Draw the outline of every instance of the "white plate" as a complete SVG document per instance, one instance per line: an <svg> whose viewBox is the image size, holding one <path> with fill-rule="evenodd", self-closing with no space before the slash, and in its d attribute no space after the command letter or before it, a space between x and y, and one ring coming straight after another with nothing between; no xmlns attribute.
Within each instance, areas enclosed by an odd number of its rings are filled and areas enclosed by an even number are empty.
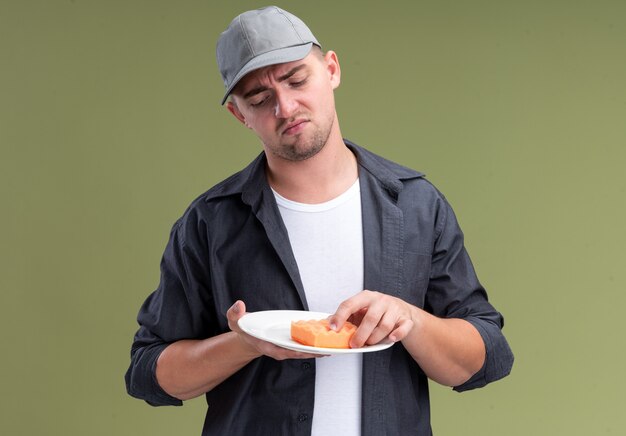
<svg viewBox="0 0 626 436"><path fill-rule="evenodd" d="M313 347L304 345L292 340L290 331L291 325L291 321L316 319L326 319L331 314L318 312L285 310L271 310L265 311L252 312L243 316L238 322L241 329L250 335L288 349L304 352L328 355L372 352L386 349L393 345L393 342L384 342L374 345L351 349L325 348Z"/></svg>

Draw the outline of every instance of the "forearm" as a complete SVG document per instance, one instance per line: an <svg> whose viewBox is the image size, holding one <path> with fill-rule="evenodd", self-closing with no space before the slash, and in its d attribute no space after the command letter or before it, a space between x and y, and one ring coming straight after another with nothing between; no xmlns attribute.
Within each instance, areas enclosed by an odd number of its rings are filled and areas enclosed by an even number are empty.
<svg viewBox="0 0 626 436"><path fill-rule="evenodd" d="M481 336L474 326L465 320L454 318L439 318L413 306L411 313L413 327L409 333L401 342L424 371L429 378L441 384L449 386L457 386L465 382L483 366L486 354L485 345Z"/></svg>
<svg viewBox="0 0 626 436"><path fill-rule="evenodd" d="M245 344L235 332L229 332L214 337L202 340L181 340L170 345L162 352L157 361L156 372L156 377L160 387L170 395L183 400L194 398L209 391L239 370L252 360L260 355Z"/></svg>

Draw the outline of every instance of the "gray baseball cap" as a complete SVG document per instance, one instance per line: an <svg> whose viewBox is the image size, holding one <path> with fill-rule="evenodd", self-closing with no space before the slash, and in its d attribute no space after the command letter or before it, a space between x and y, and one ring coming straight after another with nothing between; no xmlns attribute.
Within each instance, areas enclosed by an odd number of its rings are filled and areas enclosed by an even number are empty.
<svg viewBox="0 0 626 436"><path fill-rule="evenodd" d="M275 6L270 6L265 8L244 12L235 18L221 35L217 44L217 61L224 83L226 91L221 104L223 105L234 87L247 73L266 66L300 60L307 56L313 44L322 47L310 30L302 20L290 13Z"/></svg>

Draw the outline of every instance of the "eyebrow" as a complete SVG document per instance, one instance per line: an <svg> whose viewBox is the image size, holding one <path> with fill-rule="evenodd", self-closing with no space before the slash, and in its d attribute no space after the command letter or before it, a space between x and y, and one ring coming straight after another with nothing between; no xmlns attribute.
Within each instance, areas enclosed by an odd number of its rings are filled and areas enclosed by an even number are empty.
<svg viewBox="0 0 626 436"><path fill-rule="evenodd" d="M277 78L277 81L282 82L288 79L294 75L299 71L307 67L307 64L302 64L293 68L283 75ZM245 93L243 96L244 100L248 98L263 92L268 89L266 86L258 86Z"/></svg>

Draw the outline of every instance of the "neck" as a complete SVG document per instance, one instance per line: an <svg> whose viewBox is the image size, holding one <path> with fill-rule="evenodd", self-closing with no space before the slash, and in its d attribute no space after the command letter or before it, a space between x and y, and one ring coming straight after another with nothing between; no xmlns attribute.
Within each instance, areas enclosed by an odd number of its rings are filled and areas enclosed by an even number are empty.
<svg viewBox="0 0 626 436"><path fill-rule="evenodd" d="M356 157L344 143L338 128L333 130L325 146L314 157L301 161L288 161L276 158L267 154L268 170L268 179L272 188L282 196L293 201L312 204L328 201L338 196L347 190L356 180L358 176Z"/></svg>

